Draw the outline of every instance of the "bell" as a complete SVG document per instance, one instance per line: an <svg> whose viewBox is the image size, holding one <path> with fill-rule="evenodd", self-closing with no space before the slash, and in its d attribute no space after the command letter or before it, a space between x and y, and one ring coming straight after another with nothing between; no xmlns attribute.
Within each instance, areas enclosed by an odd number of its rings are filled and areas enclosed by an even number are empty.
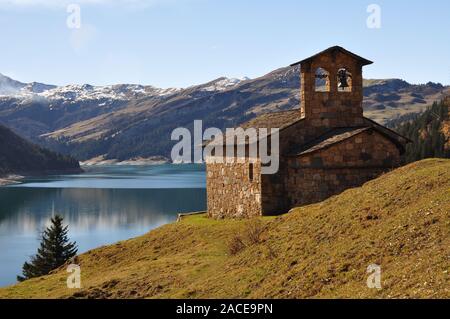
<svg viewBox="0 0 450 319"><path fill-rule="evenodd" d="M338 88L343 89L348 88L349 86L347 82L347 79L345 78L343 78L339 80Z"/></svg>
<svg viewBox="0 0 450 319"><path fill-rule="evenodd" d="M341 89L345 89L349 87L347 79L348 78L347 71L344 69L340 69L338 72L338 88Z"/></svg>

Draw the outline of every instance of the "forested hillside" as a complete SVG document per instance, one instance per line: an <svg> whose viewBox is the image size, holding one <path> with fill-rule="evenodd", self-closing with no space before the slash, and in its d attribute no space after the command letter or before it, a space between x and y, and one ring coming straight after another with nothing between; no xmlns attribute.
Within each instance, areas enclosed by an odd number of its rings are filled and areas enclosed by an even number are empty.
<svg viewBox="0 0 450 319"><path fill-rule="evenodd" d="M420 114L410 115L406 118L400 118L391 122L391 125L396 131L414 141L407 145L404 157L406 163L415 161L426 158L438 157L439 158L450 158L450 126L449 113L450 99L448 97L440 102L436 102L424 112Z"/></svg>
<svg viewBox="0 0 450 319"><path fill-rule="evenodd" d="M20 137L6 127L0 125L0 176L8 174L27 173L33 173L66 171L68 170L79 171L80 167L78 161L71 157L58 154L33 144Z"/></svg>

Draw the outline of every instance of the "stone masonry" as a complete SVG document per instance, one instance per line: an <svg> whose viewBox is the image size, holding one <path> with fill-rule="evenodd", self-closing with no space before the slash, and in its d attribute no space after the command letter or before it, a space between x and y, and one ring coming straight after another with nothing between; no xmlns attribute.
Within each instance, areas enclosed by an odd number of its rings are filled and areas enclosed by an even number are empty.
<svg viewBox="0 0 450 319"><path fill-rule="evenodd" d="M214 217L218 218L229 217L251 217L255 212L261 212L261 168L260 163L253 163L251 166L248 161L245 163L239 163L207 164L207 189L213 189L218 191L209 191L207 194L207 205L208 212L214 212ZM251 168L253 171L253 179L251 179L250 172Z"/></svg>
<svg viewBox="0 0 450 319"><path fill-rule="evenodd" d="M333 47L292 65L301 64L301 102L300 109L282 112L264 114L244 124L242 128L271 128L275 127L280 129L279 170L275 175L261 175L261 163L259 159L254 163L246 158L243 163L236 160L223 163L211 163L207 158L207 203L209 216L213 218L249 218L254 216L282 214L293 207L319 202L346 189L360 185L399 165L405 145L409 140L363 116L362 67L372 62L356 55L340 47ZM326 91L316 91L316 78L324 79ZM318 70L325 70L327 76L317 76Z"/></svg>

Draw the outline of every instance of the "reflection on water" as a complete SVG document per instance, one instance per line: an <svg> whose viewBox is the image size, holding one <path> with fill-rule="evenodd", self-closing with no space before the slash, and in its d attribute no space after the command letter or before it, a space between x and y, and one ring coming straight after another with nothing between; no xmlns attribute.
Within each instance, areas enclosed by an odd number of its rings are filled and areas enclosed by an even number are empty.
<svg viewBox="0 0 450 319"><path fill-rule="evenodd" d="M66 221L70 226L71 233L93 229L109 229L122 226L127 227L134 224L139 225L158 225L172 220L178 211L191 211L201 209L198 204L204 200L204 190L192 189L153 189L149 190L139 189L75 189L67 188L63 189L51 188L6 188L0 190L0 231L2 235L14 229L14 233L26 234L44 226L43 222L54 213L63 214Z"/></svg>
<svg viewBox="0 0 450 319"><path fill-rule="evenodd" d="M87 172L79 175L44 178L33 178L18 186L0 188L0 286L14 283L16 275L20 273L22 264L29 256L34 254L39 244L38 240L39 232L44 229L52 214L61 214L69 225L69 237L78 243L80 253L95 247L141 235L156 227L175 220L178 212L205 210L206 204L206 191L204 187L204 174L203 167L171 165L162 165L154 167L112 167L92 168Z"/></svg>

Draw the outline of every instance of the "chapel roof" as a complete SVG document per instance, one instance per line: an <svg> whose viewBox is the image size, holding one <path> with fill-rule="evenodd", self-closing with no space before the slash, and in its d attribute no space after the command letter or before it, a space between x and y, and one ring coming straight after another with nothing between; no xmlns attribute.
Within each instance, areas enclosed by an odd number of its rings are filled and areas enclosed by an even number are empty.
<svg viewBox="0 0 450 319"><path fill-rule="evenodd" d="M373 62L362 57L339 46L334 46L329 48L311 56L298 62L291 64L291 66L296 66L296 65L311 61L317 57L324 54L331 53L340 52L344 54L348 55L359 61L360 61L361 65L368 65L373 63Z"/></svg>

